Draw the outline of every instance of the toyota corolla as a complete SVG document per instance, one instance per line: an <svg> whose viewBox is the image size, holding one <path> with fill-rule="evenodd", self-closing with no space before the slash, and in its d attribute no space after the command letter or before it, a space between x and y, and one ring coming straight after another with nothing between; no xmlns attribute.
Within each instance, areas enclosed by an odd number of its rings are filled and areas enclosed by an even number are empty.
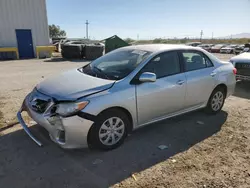
<svg viewBox="0 0 250 188"><path fill-rule="evenodd" d="M175 45L141 45L121 48L111 52L78 69L70 70L59 75L48 79L38 84L30 94L25 98L21 108L17 115L20 123L26 132L40 147L42 144L30 131L22 117L22 112L27 111L30 117L40 126L45 128L54 142L63 148L83 148L91 145L103 149L112 149L121 145L126 137L128 133L143 126L175 116L199 109L204 109L209 113L216 114L222 109L225 99L234 92L236 70L231 63L221 61L214 56L203 49L189 46Z"/></svg>

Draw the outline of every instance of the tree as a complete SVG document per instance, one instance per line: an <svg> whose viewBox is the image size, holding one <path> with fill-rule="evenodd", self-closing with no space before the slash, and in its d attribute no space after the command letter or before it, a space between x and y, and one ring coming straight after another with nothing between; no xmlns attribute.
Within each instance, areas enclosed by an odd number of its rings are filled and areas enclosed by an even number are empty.
<svg viewBox="0 0 250 188"><path fill-rule="evenodd" d="M151 42L156 43L162 43L163 40L160 38L156 38Z"/></svg>
<svg viewBox="0 0 250 188"><path fill-rule="evenodd" d="M134 42L134 40L130 38L127 38L123 40L126 41L124 42L130 43Z"/></svg>
<svg viewBox="0 0 250 188"><path fill-rule="evenodd" d="M61 30L60 26L57 26L53 24L51 25L49 25L49 33L51 38L61 37L65 37L66 36L66 32L63 30Z"/></svg>

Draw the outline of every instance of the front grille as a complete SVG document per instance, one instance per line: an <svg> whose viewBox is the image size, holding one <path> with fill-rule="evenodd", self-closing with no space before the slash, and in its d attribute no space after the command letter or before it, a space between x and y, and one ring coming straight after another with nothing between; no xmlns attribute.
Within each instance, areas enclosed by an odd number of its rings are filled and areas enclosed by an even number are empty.
<svg viewBox="0 0 250 188"><path fill-rule="evenodd" d="M236 66L237 72L237 74L241 75L245 76L243 75L248 76L250 76L250 63L236 63L235 68Z"/></svg>
<svg viewBox="0 0 250 188"><path fill-rule="evenodd" d="M38 92L35 88L30 95L29 100L29 104L31 108L35 111L39 113L44 113L50 105L52 101L52 99L50 97L39 92Z"/></svg>

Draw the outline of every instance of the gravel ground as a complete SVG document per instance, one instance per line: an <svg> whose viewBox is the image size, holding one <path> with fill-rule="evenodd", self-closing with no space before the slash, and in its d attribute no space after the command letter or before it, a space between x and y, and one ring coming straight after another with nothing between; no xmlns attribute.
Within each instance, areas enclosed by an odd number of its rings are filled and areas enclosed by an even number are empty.
<svg viewBox="0 0 250 188"><path fill-rule="evenodd" d="M250 87L249 83L238 82L234 96L227 99L223 111L215 116L209 116L201 111L191 113L157 123L136 131L127 139L121 148L107 152L86 149L80 150L62 150L50 141L46 132L37 125L32 126L32 130L44 144L44 148L40 148L33 143L24 132L19 125L0 132L0 188L17 187L37 187L41 188L54 187L68 187L72 188L79 187L160 187L208 187L213 188L221 187L250 188L250 182L250 99ZM0 62L0 87L0 124L5 125L7 121L12 121L25 96L36 84L49 76L71 68L80 67L87 62L78 62L39 60L27 60L25 61L12 61ZM219 59L227 60L232 56L218 54ZM165 145L169 148L162 150L158 149L158 145Z"/></svg>

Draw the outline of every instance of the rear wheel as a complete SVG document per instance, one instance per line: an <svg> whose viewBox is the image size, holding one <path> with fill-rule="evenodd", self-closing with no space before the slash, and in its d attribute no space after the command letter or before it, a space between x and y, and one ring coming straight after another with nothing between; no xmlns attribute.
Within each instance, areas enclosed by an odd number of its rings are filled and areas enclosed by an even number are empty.
<svg viewBox="0 0 250 188"><path fill-rule="evenodd" d="M130 122L126 114L122 111L118 109L113 109L105 111L98 116L98 121L94 124L90 134L93 146L98 148L101 149L107 150L114 149L118 147L123 143L125 138L126 138L127 134L128 127Z"/></svg>
<svg viewBox="0 0 250 188"><path fill-rule="evenodd" d="M209 99L206 109L207 112L211 114L215 114L219 112L220 110L221 112L222 107L223 107L226 96L226 93L223 87L219 87L215 89L212 93Z"/></svg>

